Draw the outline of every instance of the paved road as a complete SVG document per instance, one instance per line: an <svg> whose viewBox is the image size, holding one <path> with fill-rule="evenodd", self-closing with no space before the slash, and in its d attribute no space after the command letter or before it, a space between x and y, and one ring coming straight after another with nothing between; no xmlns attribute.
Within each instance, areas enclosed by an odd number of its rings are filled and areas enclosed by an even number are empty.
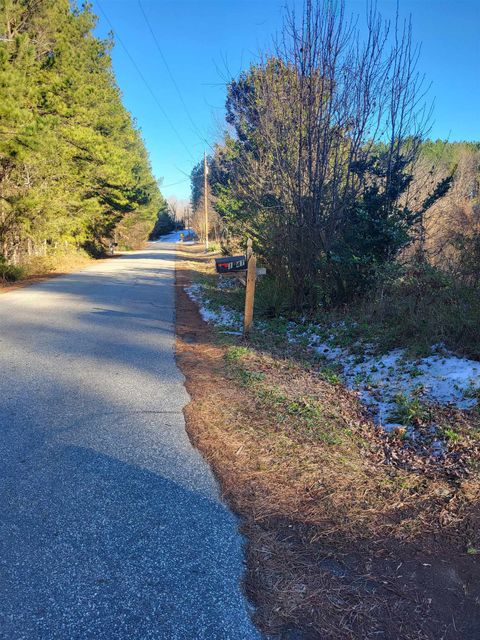
<svg viewBox="0 0 480 640"><path fill-rule="evenodd" d="M218 490L208 466L190 444L185 432L182 408L189 399L174 360L173 244L150 244L147 250L97 264L87 270L0 295L0 638L7 640L142 639L177 640L252 640L258 637L250 622L246 601L241 593L242 541L237 532L237 521L220 500Z"/></svg>

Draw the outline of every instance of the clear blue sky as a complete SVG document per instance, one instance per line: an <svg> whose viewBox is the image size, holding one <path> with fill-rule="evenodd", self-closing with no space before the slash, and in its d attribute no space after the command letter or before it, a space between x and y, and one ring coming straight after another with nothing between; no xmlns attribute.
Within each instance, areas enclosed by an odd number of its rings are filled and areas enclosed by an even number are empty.
<svg viewBox="0 0 480 640"><path fill-rule="evenodd" d="M265 49L280 26L284 0L142 0L142 5L161 48L160 53L150 32L137 0L93 0L93 10L99 16L98 35L105 36L113 28L116 40L113 56L114 69L126 106L136 119L147 145L156 177L163 178L162 192L166 196L189 197L190 186L186 175L202 156L206 138L210 143L219 138L223 129L225 82L245 68L257 57L259 49ZM480 140L480 0L400 0L401 16L412 15L415 39L423 44L419 68L431 84L430 97L435 100L434 121L431 134L433 138L447 138L451 140ZM385 16L393 17L396 5L395 0L378 0L378 7ZM364 15L365 1L347 0L347 10ZM162 54L189 111L188 115L162 59ZM142 75L151 89L146 88Z"/></svg>

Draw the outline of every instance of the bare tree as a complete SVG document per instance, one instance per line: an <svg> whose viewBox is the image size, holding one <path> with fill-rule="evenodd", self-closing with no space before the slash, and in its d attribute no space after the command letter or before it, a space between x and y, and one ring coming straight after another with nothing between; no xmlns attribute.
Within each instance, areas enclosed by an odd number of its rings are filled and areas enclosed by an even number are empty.
<svg viewBox="0 0 480 640"><path fill-rule="evenodd" d="M375 216L387 227L397 215L399 228L408 224L405 207L398 207L399 199L407 190L411 177L410 168L416 157L429 115L423 103L423 81L416 71L418 48L413 45L410 22L390 24L382 20L374 5L370 5L367 14L366 37L362 39L357 23L345 16L344 3L306 1L300 21L292 11L288 15L274 53L230 85L227 120L236 128L240 147L239 160L238 193L250 206L249 229L260 245L270 245L269 256L275 268L292 281L296 308L315 307L318 287L319 263L324 278L333 278L340 293L346 289L336 254L339 235L351 219L353 208L368 210L377 198ZM378 250L388 254L397 251L395 243L385 242Z"/></svg>

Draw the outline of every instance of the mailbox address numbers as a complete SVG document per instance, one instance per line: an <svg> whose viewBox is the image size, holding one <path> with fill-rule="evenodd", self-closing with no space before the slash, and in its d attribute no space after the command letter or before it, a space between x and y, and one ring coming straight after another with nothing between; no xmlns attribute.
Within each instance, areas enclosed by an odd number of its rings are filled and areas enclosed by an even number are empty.
<svg viewBox="0 0 480 640"><path fill-rule="evenodd" d="M246 256L234 256L230 257L216 258L215 260L217 273L226 273L238 271L245 271L247 268L247 263Z"/></svg>

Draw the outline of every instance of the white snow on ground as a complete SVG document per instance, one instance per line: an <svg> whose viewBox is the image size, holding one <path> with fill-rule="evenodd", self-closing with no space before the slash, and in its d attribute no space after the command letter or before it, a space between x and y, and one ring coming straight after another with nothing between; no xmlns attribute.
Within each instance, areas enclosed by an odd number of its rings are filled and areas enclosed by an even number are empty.
<svg viewBox="0 0 480 640"><path fill-rule="evenodd" d="M382 355L375 355L373 345L362 344L359 350L363 355L352 354L348 349L336 346L333 333L328 339L317 334L315 326L290 323L287 339L293 343L306 343L328 361L340 367L343 380L348 387L357 391L360 399L371 411L377 423L388 430L400 425L392 418L396 407L395 396L402 395L409 399L415 397L443 405L449 405L462 409L469 408L477 404L477 391L480 398L480 362L458 357L439 345L433 348L430 356L414 360L408 359L405 350L397 349ZM241 327L241 318L239 314L223 306L216 310L209 308L203 285L193 284L185 290L190 298L198 305L203 319L216 325L236 330Z"/></svg>
<svg viewBox="0 0 480 640"><path fill-rule="evenodd" d="M227 276L225 276L219 275L217 279L217 289L222 290L234 289L234 288L238 287L238 281L234 278Z"/></svg>
<svg viewBox="0 0 480 640"><path fill-rule="evenodd" d="M180 234L183 232L180 230L178 231L173 231L168 234L165 235L160 237L159 239L154 241L154 242L159 243L167 243L180 242Z"/></svg>
<svg viewBox="0 0 480 640"><path fill-rule="evenodd" d="M223 306L216 309L210 308L204 294L204 287L197 283L185 288L185 291L191 300L195 302L198 307L203 320L218 326L230 328L236 331L241 327L241 321L240 314Z"/></svg>
<svg viewBox="0 0 480 640"><path fill-rule="evenodd" d="M156 240L151 242L158 243L172 243L181 242L185 245L194 245L196 241L192 240L185 240L182 242L181 234L186 234L185 230L179 230L177 231L173 231L168 234L162 236Z"/></svg>
<svg viewBox="0 0 480 640"><path fill-rule="evenodd" d="M396 407L395 396L402 395L408 399L415 397L444 405L451 405L461 409L472 407L477 403L476 393L480 388L480 362L458 357L449 352L440 345L432 349L432 355L414 360L407 358L404 350L396 349L382 355L375 355L371 345L364 345L364 356L353 355L346 349L334 346L331 341L320 338L313 333L310 337L310 346L326 359L341 367L343 378L347 386L358 391L360 399L374 414L376 422L387 429L392 429L399 424L392 418ZM289 340L296 341L295 337L291 336Z"/></svg>

